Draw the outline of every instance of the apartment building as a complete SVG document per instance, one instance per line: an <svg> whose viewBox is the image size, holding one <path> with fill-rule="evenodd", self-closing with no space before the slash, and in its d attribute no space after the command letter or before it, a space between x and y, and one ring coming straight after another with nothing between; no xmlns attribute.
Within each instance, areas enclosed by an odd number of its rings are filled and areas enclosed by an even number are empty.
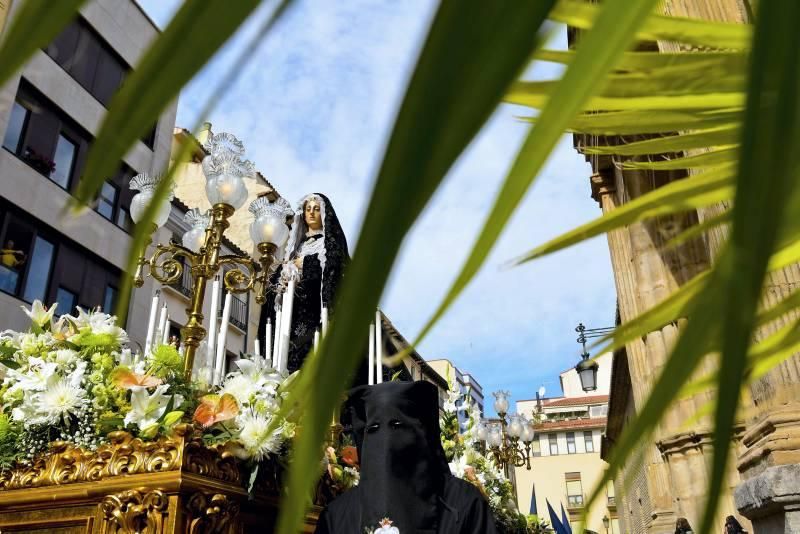
<svg viewBox="0 0 800 534"><path fill-rule="evenodd" d="M77 187L86 162L88 151L105 115L109 101L160 31L133 0L94 0L82 6L79 16L45 47L37 51L19 72L0 89L0 243L3 253L0 269L0 324L4 328L27 328L27 319L19 308L37 299L59 303L58 313L97 306L111 312L118 297L120 277L128 256L132 223L129 212L133 192L127 186L130 178L141 172L160 172L168 163L176 110L174 102L162 114L151 130L131 148L105 183L94 207L78 217L65 216L64 210ZM144 339L147 317L132 316L126 326L135 339ZM8 11L6 29L25 1L3 2Z"/></svg>
<svg viewBox="0 0 800 534"><path fill-rule="evenodd" d="M537 420L535 438L531 445L531 469L527 470L526 466L514 468L519 510L533 514L549 521L547 501L559 512L562 504L572 521L577 521L584 510L587 496L599 481L607 465L600 457L601 443L607 420L610 380L611 352L594 359L599 364L597 390L589 393L583 391L575 368L561 372L560 379L563 395L559 397L516 401L516 412ZM598 533L621 534L617 513L616 497L613 484L608 484L603 501L594 506L585 527Z"/></svg>
<svg viewBox="0 0 800 534"><path fill-rule="evenodd" d="M457 407L461 407L466 403L470 406L476 406L479 410L482 416L484 412L484 396L482 387L478 382L471 374L464 372L447 359L437 359L428 361L428 364L452 386L462 396L456 403ZM458 411L458 417L462 430L464 430L467 417L466 411Z"/></svg>

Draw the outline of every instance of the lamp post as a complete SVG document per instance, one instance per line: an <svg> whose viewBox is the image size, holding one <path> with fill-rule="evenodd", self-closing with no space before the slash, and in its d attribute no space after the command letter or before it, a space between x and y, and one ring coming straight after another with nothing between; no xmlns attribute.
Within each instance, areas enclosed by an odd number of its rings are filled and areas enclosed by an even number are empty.
<svg viewBox="0 0 800 534"><path fill-rule="evenodd" d="M253 163L243 159L244 147L235 136L225 133L209 136L205 146L209 153L202 161L202 169L206 179L206 195L212 207L208 212L202 213L197 210L187 213L187 220L193 226L183 237L182 243L158 244L151 258L146 258L146 251L153 239L148 240L139 258L134 280L135 287L142 287L145 266L153 278L164 284L172 284L179 280L185 267L191 270L193 284L187 313L188 321L181 331L182 340L185 347L184 370L186 378L190 380L196 350L205 335L202 310L207 282L224 266L228 267L222 278L226 290L233 293L255 292L258 304L264 303L269 285L269 273L277 250L285 244L290 232L285 220L293 213L287 201L280 198L272 204L264 195L257 198L250 204L249 210L256 217L250 227L250 233L260 254L258 262L245 255L220 255L224 233L230 227L229 218L246 202L248 193L244 180L253 178L255 172ZM131 180L131 188L141 191L132 200L131 215L135 223L139 223L145 207L153 200L153 193L161 178L150 175L140 175ZM170 205L166 200L159 209L151 233L167 221Z"/></svg>
<svg viewBox="0 0 800 534"><path fill-rule="evenodd" d="M499 425L485 421L480 422L476 434L479 440L485 442L488 450L497 462L502 466L507 477L509 474L508 469L510 465L518 467L526 466L527 470L531 469L530 459L531 455L531 445L535 436L534 423L518 413L509 415L507 420L509 405L509 393L503 390L492 393L495 397L494 407L500 420Z"/></svg>
<svg viewBox="0 0 800 534"><path fill-rule="evenodd" d="M610 521L607 515L604 515L602 519L602 522L607 534L608 534Z"/></svg>
<svg viewBox="0 0 800 534"><path fill-rule="evenodd" d="M600 366L594 361L589 359L590 355L586 349L586 339L604 336L613 331L613 327L608 327L588 329L581 323L574 330L579 333L577 342L582 344L581 360L575 367L581 382L582 389L586 392L595 391L597 388L597 373Z"/></svg>

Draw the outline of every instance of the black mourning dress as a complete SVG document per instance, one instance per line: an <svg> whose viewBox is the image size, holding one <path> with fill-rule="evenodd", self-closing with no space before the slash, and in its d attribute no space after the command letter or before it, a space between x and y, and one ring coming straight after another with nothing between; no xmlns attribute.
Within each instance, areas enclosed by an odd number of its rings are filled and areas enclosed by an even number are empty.
<svg viewBox="0 0 800 534"><path fill-rule="evenodd" d="M276 312L276 295L283 291L281 277L287 263L299 257L303 258L302 267L295 291L287 368L290 373L299 369L313 345L314 334L320 327L322 306L327 307L330 319L333 315L332 305L346 265L349 259L346 239L330 200L323 194L315 193L306 196L300 202L293 222L284 262L271 277L271 290L265 303L262 307L259 326L259 337L263 339L268 318L272 324L274 333ZM320 203L323 228L317 232L310 231L304 219L304 205L310 199L316 200Z"/></svg>
<svg viewBox="0 0 800 534"><path fill-rule="evenodd" d="M372 386L361 386L351 391L343 413L343 422L351 428L361 460L361 476L359 485L334 500L321 514L316 529L317 534L339 534L372 533L379 528L381 519L388 518L401 534L497 534L494 519L488 503L476 487L451 475L440 440L438 397L437 388L429 382L415 382L388 382Z"/></svg>

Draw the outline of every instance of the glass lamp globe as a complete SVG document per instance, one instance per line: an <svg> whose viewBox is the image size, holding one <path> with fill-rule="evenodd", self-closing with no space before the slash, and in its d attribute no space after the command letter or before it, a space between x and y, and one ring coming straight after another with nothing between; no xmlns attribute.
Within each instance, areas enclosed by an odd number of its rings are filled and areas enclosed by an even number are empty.
<svg viewBox="0 0 800 534"><path fill-rule="evenodd" d="M248 193L244 180L246 178L251 179L255 174L255 167L251 161L243 159L244 148L241 142L233 135L226 133L222 133L215 135L211 135L204 146L209 153L202 161L201 166L206 179L206 195L212 205L223 204L229 205L235 210L241 208L247 198Z"/></svg>
<svg viewBox="0 0 800 534"><path fill-rule="evenodd" d="M521 435L523 430L523 426L519 415L514 414L510 418L508 429L508 433L511 437L515 438L519 438Z"/></svg>
<svg viewBox="0 0 800 534"><path fill-rule="evenodd" d="M160 175L153 175L146 173L140 173L130 180L129 189L140 191L132 198L130 209L130 214L133 221L137 224L142 221L146 210L154 200L155 192L162 178ZM153 219L153 223L158 227L162 227L168 219L171 208L171 201L174 197L174 194L170 188L169 194L159 204Z"/></svg>
<svg viewBox="0 0 800 534"><path fill-rule="evenodd" d="M481 421L477 424L476 431L476 436L479 441L486 441L488 436L488 431L486 425Z"/></svg>
<svg viewBox="0 0 800 534"><path fill-rule="evenodd" d="M494 408L497 413L502 415L508 413L509 403L508 396L509 398L509 392L500 390L492 393L495 397Z"/></svg>
<svg viewBox="0 0 800 534"><path fill-rule="evenodd" d="M272 244L280 248L286 243L289 235L289 229L286 223L287 216L293 214L286 200L280 197L275 203L271 203L265 196L261 196L252 201L249 207L249 211L256 217L250 227L250 234L251 238L255 244L266 243Z"/></svg>
<svg viewBox="0 0 800 534"><path fill-rule="evenodd" d="M575 368L580 378L582 388L584 392L596 391L597 387L597 376L599 365L594 361L589 361L589 355L585 354L582 359Z"/></svg>
<svg viewBox="0 0 800 534"><path fill-rule="evenodd" d="M502 436L499 430L495 426L490 432L487 439L487 442L490 447L499 447L502 443Z"/></svg>
<svg viewBox="0 0 800 534"><path fill-rule="evenodd" d="M523 426L523 430L521 436L522 442L529 443L533 441L535 433L533 423L527 420Z"/></svg>
<svg viewBox="0 0 800 534"><path fill-rule="evenodd" d="M190 210L185 214L184 219L191 227L182 237L182 245L196 253L205 245L205 233L210 223L210 215L208 211L202 212L195 208Z"/></svg>

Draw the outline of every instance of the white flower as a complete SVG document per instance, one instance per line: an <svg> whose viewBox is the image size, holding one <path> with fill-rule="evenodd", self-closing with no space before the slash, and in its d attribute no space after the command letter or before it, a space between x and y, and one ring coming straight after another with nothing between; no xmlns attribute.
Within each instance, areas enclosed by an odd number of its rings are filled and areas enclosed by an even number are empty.
<svg viewBox="0 0 800 534"><path fill-rule="evenodd" d="M45 362L42 358L32 357L29 360L29 365L27 371L23 372L13 370L8 373L12 378L17 378L17 383L12 387L28 391L40 391L45 389L58 368L58 364L54 362Z"/></svg>
<svg viewBox="0 0 800 534"><path fill-rule="evenodd" d="M457 410L456 402L460 399L460 394L453 390L448 390L447 395L447 399L444 401L443 408L445 412L456 412Z"/></svg>
<svg viewBox="0 0 800 534"><path fill-rule="evenodd" d="M80 332L85 332L87 327L92 334L109 334L120 345L127 343L129 339L125 330L117 326L115 317L102 312L91 311L87 312L78 306L78 317L69 316L78 328ZM71 340L76 336L71 336Z"/></svg>
<svg viewBox="0 0 800 534"><path fill-rule="evenodd" d="M450 462L449 465L452 474L459 478L463 478L467 467L469 467L469 464L465 455L462 455Z"/></svg>
<svg viewBox="0 0 800 534"><path fill-rule="evenodd" d="M165 412L171 396L166 394L170 385L166 384L157 387L152 395L148 395L146 387L136 387L132 389L131 402L131 410L126 415L124 419L125 425L136 424L140 431L157 423ZM178 407L183 401L182 395L175 395L174 407Z"/></svg>
<svg viewBox="0 0 800 534"><path fill-rule="evenodd" d="M77 387L71 379L62 379L48 386L47 389L38 395L38 403L37 408L42 417L52 424L58 423L59 419L63 420L64 424L68 424L69 415L76 415L85 402L86 391Z"/></svg>
<svg viewBox="0 0 800 534"><path fill-rule="evenodd" d="M281 445L283 433L283 425L279 425L272 432L268 432L271 420L259 414L246 413L237 417L237 422L240 428L239 440L244 448L249 457L257 461L262 459L273 453L277 453Z"/></svg>
<svg viewBox="0 0 800 534"><path fill-rule="evenodd" d="M241 374L236 374L229 377L225 382L219 394L231 394L237 401L241 405L248 404L258 391L258 384L250 378Z"/></svg>
<svg viewBox="0 0 800 534"><path fill-rule="evenodd" d="M45 309L41 301L35 299L30 310L24 306L20 306L30 319L41 328L43 328L45 324L49 324L52 320L57 304L58 303L53 304L49 309Z"/></svg>
<svg viewBox="0 0 800 534"><path fill-rule="evenodd" d="M52 352L53 359L59 366L63 367L67 367L78 359L79 355L77 352L71 349L60 349Z"/></svg>
<svg viewBox="0 0 800 534"><path fill-rule="evenodd" d="M129 368L133 366L135 362L130 349L129 348L125 348L121 350L118 356L118 362L120 366L129 367Z"/></svg>

